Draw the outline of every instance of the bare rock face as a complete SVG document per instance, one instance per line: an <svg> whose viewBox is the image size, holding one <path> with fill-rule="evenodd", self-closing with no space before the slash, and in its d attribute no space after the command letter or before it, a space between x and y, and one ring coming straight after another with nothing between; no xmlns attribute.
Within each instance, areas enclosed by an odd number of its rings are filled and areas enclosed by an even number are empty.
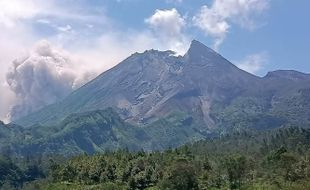
<svg viewBox="0 0 310 190"><path fill-rule="evenodd" d="M123 61L113 68L101 74L97 78L75 91L62 101L46 107L39 111L14 122L25 126L29 126L36 123L45 124L55 124L70 114L95 110L101 110L110 107L114 109L120 116L128 122L144 126L168 115L175 113L185 113L200 123L200 127L209 130L215 129L220 125L225 123L225 116L222 112L229 113L231 106L240 106L239 102L249 101L264 102L263 110L268 111L272 110L272 101L281 99L282 95L282 86L286 84L294 86L302 80L309 80L309 76L305 74L300 74L296 72L281 71L270 73L265 77L261 78L241 70L217 53L194 39L187 53L183 56L175 56L174 52L170 51L163 51L149 50L142 53L135 53ZM283 76L291 82L286 82L282 80ZM256 109L256 107L248 107L245 109ZM309 86L309 82L304 84ZM297 89L289 93L294 93Z"/></svg>

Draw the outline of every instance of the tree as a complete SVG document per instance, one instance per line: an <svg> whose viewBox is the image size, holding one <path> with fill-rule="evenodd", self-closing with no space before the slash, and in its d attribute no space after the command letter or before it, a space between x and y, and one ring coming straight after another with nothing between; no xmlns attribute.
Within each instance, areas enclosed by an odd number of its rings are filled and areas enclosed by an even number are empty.
<svg viewBox="0 0 310 190"><path fill-rule="evenodd" d="M230 157L225 160L225 166L227 171L231 189L240 189L240 188L242 184L243 177L245 176L246 170L246 159L244 156L236 155L231 157Z"/></svg>
<svg viewBox="0 0 310 190"><path fill-rule="evenodd" d="M160 189L169 190L198 190L198 184L195 171L193 167L187 160L183 159L182 159L173 163L166 171L167 172L162 182L161 181Z"/></svg>
<svg viewBox="0 0 310 190"><path fill-rule="evenodd" d="M32 181L40 178L44 178L45 176L43 172L39 167L39 165L35 164L31 164L27 166L25 171L24 172L24 176L26 181Z"/></svg>
<svg viewBox="0 0 310 190"><path fill-rule="evenodd" d="M73 182L75 177L76 177L76 173L75 168L71 167L73 166L67 165L66 166L62 168L59 172L60 177L61 181L72 182Z"/></svg>

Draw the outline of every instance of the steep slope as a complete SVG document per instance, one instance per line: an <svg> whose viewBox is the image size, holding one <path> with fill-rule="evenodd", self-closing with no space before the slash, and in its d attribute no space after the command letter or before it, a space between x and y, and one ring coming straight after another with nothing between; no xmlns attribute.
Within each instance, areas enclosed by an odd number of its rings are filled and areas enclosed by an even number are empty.
<svg viewBox="0 0 310 190"><path fill-rule="evenodd" d="M92 153L127 148L130 150L139 150L143 149L147 151L158 150L163 150L172 147L177 147L187 143L203 139L207 136L198 132L195 128L194 121L186 127L182 126L185 122L189 122L190 118L185 118L184 115L177 114L166 118L161 119L152 124L142 127L137 127L123 121L113 109L109 108L105 110L99 110L82 113L72 114L66 118L57 125L53 126L33 126L22 130L24 135L20 136L18 141L10 141L10 144L6 143L7 146L0 146L0 153L3 154L9 152L14 155L30 156L39 155L48 155L59 154L67 156L85 153L94 154ZM8 136L7 140L17 138L12 136ZM0 135L2 133L0 128Z"/></svg>
<svg viewBox="0 0 310 190"><path fill-rule="evenodd" d="M276 94L272 97L271 102L272 107L271 111L274 115L278 115L284 118L294 124L305 127L310 127L310 74L306 74L295 71L289 70L278 70L280 71L270 72L264 77L265 86L269 88L270 90L275 88L276 85L279 89Z"/></svg>
<svg viewBox="0 0 310 190"><path fill-rule="evenodd" d="M24 132L24 128L20 126L13 124L9 124L7 125L0 121L0 154L2 155L11 154L12 152L12 145L18 142L21 142L27 138L27 134L25 133Z"/></svg>
<svg viewBox="0 0 310 190"><path fill-rule="evenodd" d="M309 101L310 96L309 92L310 86L310 75L295 71L283 70L276 71L270 72L260 80L259 85L253 85L254 89L246 92L239 96L236 96L228 105L220 101L213 104L211 109L212 111L211 115L219 126L226 129L236 128L253 127L259 129L265 129L291 125L303 127L310 127L310 110Z"/></svg>
<svg viewBox="0 0 310 190"><path fill-rule="evenodd" d="M179 111L191 114L202 120L205 125L210 128L214 127L214 123L209 116L209 108L213 99L220 101L227 101L249 88L253 87L253 83L258 83L259 78L249 74L239 69L215 52L197 41L193 41L189 50L185 56L174 57L171 51L162 52L154 50L147 51L141 54L137 53L128 58L115 67L105 72L89 83L74 92L62 101L53 105L47 107L20 120L16 121L16 123L27 126L37 123L46 124L54 124L62 119L71 113L88 111L113 107L125 120L135 123L146 124L168 114Z"/></svg>
<svg viewBox="0 0 310 190"><path fill-rule="evenodd" d="M39 111L14 122L24 126L30 126L35 124L48 125L55 125L72 113L79 113L96 110L100 110L112 107L125 121L135 125L148 126L163 118L169 117L179 113L185 117L192 118L195 122L195 129L205 135L216 131L237 128L251 127L260 128L268 128L291 124L298 125L308 125L310 112L307 89L310 88L310 76L296 71L277 71L268 73L265 77L261 78L241 70L211 49L194 40L185 56L174 56L172 51L160 51L152 50L134 54L113 68L103 73L95 79L79 89L75 91L62 101L46 107ZM303 106L305 114L298 115L299 106Z"/></svg>
<svg viewBox="0 0 310 190"><path fill-rule="evenodd" d="M27 130L32 136L30 141L22 144L16 143L13 151L20 155L56 154L69 155L77 154L85 152L90 153L98 152L106 150L114 150L118 148L128 147L130 149L139 149L137 141L143 142L143 130L132 126L122 121L120 117L111 109L107 109L107 110L87 112L86 113L72 114L62 121L59 125L51 127L42 126L38 127L33 127ZM49 131L52 127L54 131ZM40 129L44 128L44 130Z"/></svg>
<svg viewBox="0 0 310 190"><path fill-rule="evenodd" d="M26 128L14 124L6 125L0 122L0 152L13 152L18 155L59 153L69 155L85 152L92 153L109 149L128 148L134 150L161 150L171 147L176 147L186 143L200 140L208 137L240 130L256 129L260 130L290 126L310 127L310 75L291 70L282 70L270 72L264 77L258 77L241 70L217 53L197 41L193 41L187 53L183 56L175 56L172 51L160 51L152 50L134 54L113 68L103 73L93 80L71 94L63 100L55 104L48 106L33 114L14 122Z"/></svg>

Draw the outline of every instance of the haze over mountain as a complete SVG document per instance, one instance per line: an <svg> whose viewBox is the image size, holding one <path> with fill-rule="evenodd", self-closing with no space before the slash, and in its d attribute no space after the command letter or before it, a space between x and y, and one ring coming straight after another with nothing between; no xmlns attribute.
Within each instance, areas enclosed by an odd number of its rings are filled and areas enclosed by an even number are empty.
<svg viewBox="0 0 310 190"><path fill-rule="evenodd" d="M238 130L248 130L255 129L260 130L290 126L309 127L310 121L310 75L295 71L283 70L270 72L264 77L255 76L240 69L211 49L199 42L194 40L185 56L175 56L173 51L165 51L149 50L142 53L135 53L117 65L75 91L61 101L46 107L15 122L0 132L1 136L8 137L3 139L5 143L1 147L2 151L8 149L18 154L48 154L52 153L73 154L84 152L92 153L109 149L127 148L135 150L161 150L171 147L176 147L186 143L203 139L207 137Z"/></svg>
<svg viewBox="0 0 310 190"><path fill-rule="evenodd" d="M95 79L74 92L60 102L46 107L41 110L14 122L24 126L30 126L37 123L44 124L56 124L72 113L84 112L112 107L125 120L131 123L144 125L171 114L178 112L186 113L202 123L206 129L216 129L223 118L218 114L234 106L238 106L240 100L253 102L255 107L250 107L248 103L241 106L246 106L248 114L255 112L273 115L283 101L302 95L310 86L310 75L292 71L276 71L268 73L265 77L261 78L248 73L238 68L213 50L194 40L185 56L174 56L172 51L162 51L151 50L140 53L135 53L115 67L103 73ZM215 111L218 107L222 111Z"/></svg>
<svg viewBox="0 0 310 190"><path fill-rule="evenodd" d="M264 189L299 190L310 189L310 66L309 62L310 38L310 26L307 21L310 16L310 1L234 0L104 0L100 1L74 0L0 0L0 190L64 189L69 190L85 189L126 190L191 190L220 189L243 190Z"/></svg>

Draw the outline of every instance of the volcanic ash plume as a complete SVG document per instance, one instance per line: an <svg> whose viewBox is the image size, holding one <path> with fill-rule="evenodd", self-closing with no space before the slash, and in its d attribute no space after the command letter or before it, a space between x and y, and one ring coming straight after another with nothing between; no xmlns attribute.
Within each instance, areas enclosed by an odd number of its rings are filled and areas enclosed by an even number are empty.
<svg viewBox="0 0 310 190"><path fill-rule="evenodd" d="M17 119L41 108L46 105L53 103L69 94L73 89L79 86L76 82L83 83L80 77L86 78L76 70L72 57L67 53L62 50L55 49L46 41L40 41L35 47L29 54L29 55L23 58L15 60L11 69L7 74L7 82L9 85L11 90L15 93L16 99L15 103L10 111L9 116L11 120Z"/></svg>

